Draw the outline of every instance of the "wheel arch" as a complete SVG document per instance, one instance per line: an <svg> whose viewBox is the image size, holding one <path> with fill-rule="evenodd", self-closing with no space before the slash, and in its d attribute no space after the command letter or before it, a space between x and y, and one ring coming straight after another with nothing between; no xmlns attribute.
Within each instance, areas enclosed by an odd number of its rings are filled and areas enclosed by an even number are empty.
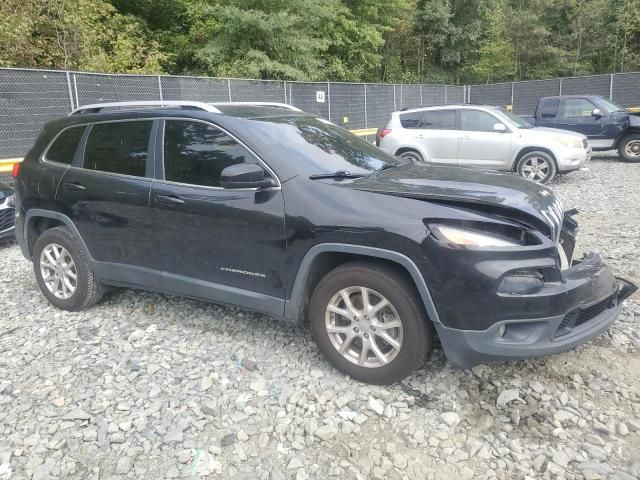
<svg viewBox="0 0 640 480"><path fill-rule="evenodd" d="M422 157L425 162L428 162L430 157L424 150L423 148L414 145L410 146L406 145L402 145L395 149L394 155L399 156L403 153L410 151L416 152Z"/></svg>
<svg viewBox="0 0 640 480"><path fill-rule="evenodd" d="M558 164L556 156L550 148L535 146L527 146L519 150L514 160L511 170L516 173L518 164L521 158L525 155L533 152L540 151L550 155L555 164L556 170L557 172L558 168Z"/></svg>
<svg viewBox="0 0 640 480"><path fill-rule="evenodd" d="M63 226L67 227L72 233L80 241L86 252L88 252L90 261L93 261L93 257L91 256L83 239L79 232L69 217L59 212L40 209L32 209L27 211L25 218L23 235L28 253L30 259L33 253L33 248L39 236L48 229Z"/></svg>
<svg viewBox="0 0 640 480"><path fill-rule="evenodd" d="M415 287L424 305L426 314L433 323L440 323L438 313L425 281L416 264L407 256L398 252L379 248L348 244L328 243L313 246L305 255L298 269L290 297L285 303L285 310L284 315L287 320L296 323L302 323L311 294L320 280L327 273L343 263L354 260L368 260L386 263L397 268L405 274Z"/></svg>
<svg viewBox="0 0 640 480"><path fill-rule="evenodd" d="M613 144L612 149L616 149L620 147L620 142L629 135L634 134L640 134L640 127L629 127L618 134L614 140Z"/></svg>

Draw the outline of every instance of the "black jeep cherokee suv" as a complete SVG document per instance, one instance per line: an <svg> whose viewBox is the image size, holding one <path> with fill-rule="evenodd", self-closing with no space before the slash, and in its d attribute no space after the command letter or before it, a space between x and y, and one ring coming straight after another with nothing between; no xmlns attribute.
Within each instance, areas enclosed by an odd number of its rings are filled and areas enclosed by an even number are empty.
<svg viewBox="0 0 640 480"><path fill-rule="evenodd" d="M116 112L95 105L48 124L25 159L17 177L17 237L25 257L32 261L39 288L53 305L66 310L80 310L97 302L107 286L134 287L242 306L292 323L308 320L319 349L335 367L361 381L384 384L400 380L422 364L430 350L435 329L449 360L464 368L488 359L516 359L563 351L584 342L606 329L618 315L621 303L636 287L614 276L596 253L571 262L577 226L549 188L511 175L412 163L389 155L327 121L284 106L233 104L210 105L193 103L142 109L123 106Z"/></svg>

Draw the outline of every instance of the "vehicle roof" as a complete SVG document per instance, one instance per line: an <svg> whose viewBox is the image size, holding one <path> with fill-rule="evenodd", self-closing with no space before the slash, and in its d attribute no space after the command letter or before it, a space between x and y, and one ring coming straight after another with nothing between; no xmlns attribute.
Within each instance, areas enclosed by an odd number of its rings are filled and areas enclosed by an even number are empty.
<svg viewBox="0 0 640 480"><path fill-rule="evenodd" d="M497 109L504 108L501 106L490 105L484 104L470 104L445 104L425 106L409 107L403 109L399 111L393 112L400 114L415 111L423 111L432 109L436 109L469 108L469 107L474 108Z"/></svg>
<svg viewBox="0 0 640 480"><path fill-rule="evenodd" d="M599 99L604 98L600 95L586 94L581 95L579 94L575 94L571 95L565 95L545 96L540 98L542 99L546 99L565 98L597 98Z"/></svg>

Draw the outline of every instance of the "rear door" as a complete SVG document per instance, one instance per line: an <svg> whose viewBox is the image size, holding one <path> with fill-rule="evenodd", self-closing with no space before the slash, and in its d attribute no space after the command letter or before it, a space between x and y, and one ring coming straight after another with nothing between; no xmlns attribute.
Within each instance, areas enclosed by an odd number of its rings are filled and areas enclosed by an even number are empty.
<svg viewBox="0 0 640 480"><path fill-rule="evenodd" d="M225 189L220 186L220 173L227 166L243 163L264 165L252 152L232 136L211 123L191 120L167 119L163 123L159 137L163 159L158 165L157 179L151 192L153 216L156 223L158 252L163 262L163 277L168 289L174 292L219 302L242 305L272 314L282 315L284 306L285 281L284 270L285 235L284 226L284 197L280 186L266 189ZM268 175L276 176L265 167Z"/></svg>
<svg viewBox="0 0 640 480"><path fill-rule="evenodd" d="M456 126L456 114L455 109L444 109L442 110L433 110L410 112L401 115L401 121L404 128L411 128L413 133L413 141L420 145L427 153L429 161L434 163L457 164L458 138L458 132Z"/></svg>
<svg viewBox="0 0 640 480"><path fill-rule="evenodd" d="M472 109L460 109L460 137L458 151L458 164L464 166L470 166L497 169L505 169L509 167L512 154L512 138L513 134L506 125L506 131L499 132L494 130L495 124L504 124L502 120L485 111Z"/></svg>
<svg viewBox="0 0 640 480"><path fill-rule="evenodd" d="M560 98L548 98L542 100L537 112L536 113L536 126L552 128L559 128L560 117L559 116Z"/></svg>
<svg viewBox="0 0 640 480"><path fill-rule="evenodd" d="M60 183L57 199L80 233L93 259L97 261L100 275L105 279L160 288L162 284L160 265L155 246L155 239L149 207L149 199L154 168L153 151L150 144L155 135L155 121L148 119L97 123L89 126L82 141L81 152L73 166L67 170Z"/></svg>

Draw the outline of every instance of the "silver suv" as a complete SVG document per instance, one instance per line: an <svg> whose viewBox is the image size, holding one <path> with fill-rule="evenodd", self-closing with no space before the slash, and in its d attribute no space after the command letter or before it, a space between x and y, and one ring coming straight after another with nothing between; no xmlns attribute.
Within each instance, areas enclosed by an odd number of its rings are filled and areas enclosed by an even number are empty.
<svg viewBox="0 0 640 480"><path fill-rule="evenodd" d="M445 106L414 108L392 113L391 119L385 128L379 132L379 147L392 154L426 162L512 171L525 178L546 184L553 179L558 172L566 172L578 169L591 158L591 148L585 135L557 129L535 127L521 117L499 107L475 105L449 105Z"/></svg>

